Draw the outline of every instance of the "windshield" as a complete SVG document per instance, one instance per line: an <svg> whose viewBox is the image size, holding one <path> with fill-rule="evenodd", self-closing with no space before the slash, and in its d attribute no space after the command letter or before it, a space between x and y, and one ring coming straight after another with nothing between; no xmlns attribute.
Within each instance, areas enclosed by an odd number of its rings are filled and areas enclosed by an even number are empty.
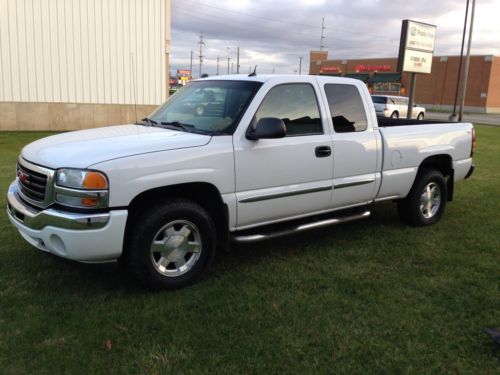
<svg viewBox="0 0 500 375"><path fill-rule="evenodd" d="M208 80L190 82L173 95L150 115L148 124L159 126L174 127L178 130L200 132L210 134L232 134L245 110L262 83L248 81Z"/></svg>
<svg viewBox="0 0 500 375"><path fill-rule="evenodd" d="M382 104L386 104L387 102L387 97L377 96L372 96L373 103Z"/></svg>

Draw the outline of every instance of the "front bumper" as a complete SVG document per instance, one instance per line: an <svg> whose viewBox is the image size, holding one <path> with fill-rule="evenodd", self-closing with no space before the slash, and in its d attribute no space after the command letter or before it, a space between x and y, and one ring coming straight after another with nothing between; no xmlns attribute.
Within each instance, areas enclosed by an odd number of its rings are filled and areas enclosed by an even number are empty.
<svg viewBox="0 0 500 375"><path fill-rule="evenodd" d="M116 259L121 256L128 210L116 210L104 213L93 214L67 212L49 208L44 210L36 210L27 205L19 198L17 180L10 185L7 196L7 213L11 222L18 230L23 238L32 245L41 250L69 259L87 262L102 262Z"/></svg>

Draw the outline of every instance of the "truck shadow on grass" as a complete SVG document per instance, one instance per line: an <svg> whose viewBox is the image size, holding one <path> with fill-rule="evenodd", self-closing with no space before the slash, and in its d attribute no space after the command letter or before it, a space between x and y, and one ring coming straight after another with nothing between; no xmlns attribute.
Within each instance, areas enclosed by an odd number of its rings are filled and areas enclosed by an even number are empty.
<svg viewBox="0 0 500 375"><path fill-rule="evenodd" d="M202 288L213 280L223 281L227 276L234 280L240 270L254 267L257 273L260 264L266 264L286 257L295 262L307 261L309 257L323 256L334 253L333 255L358 248L364 248L368 245L372 246L382 235L398 235L394 232L405 232L412 229L399 221L394 204L389 203L383 203L371 207L372 214L369 218L352 222L282 237L266 241L249 244L233 244L230 252L219 251L214 262L201 282L191 287ZM78 286L75 290L83 286L92 289L110 289L141 293L147 290L134 282L116 262L101 264L86 264L67 260L54 256L50 256L59 266L56 271L59 275L53 277L67 280L62 283L67 287Z"/></svg>

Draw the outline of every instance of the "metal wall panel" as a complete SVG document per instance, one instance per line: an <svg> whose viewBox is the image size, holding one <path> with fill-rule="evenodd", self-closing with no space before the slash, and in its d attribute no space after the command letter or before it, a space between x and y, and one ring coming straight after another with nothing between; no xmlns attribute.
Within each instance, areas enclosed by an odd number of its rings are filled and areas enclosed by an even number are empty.
<svg viewBox="0 0 500 375"><path fill-rule="evenodd" d="M48 102L114 104L159 104L166 99L168 87L167 65L170 42L170 0L0 0L0 102Z"/></svg>

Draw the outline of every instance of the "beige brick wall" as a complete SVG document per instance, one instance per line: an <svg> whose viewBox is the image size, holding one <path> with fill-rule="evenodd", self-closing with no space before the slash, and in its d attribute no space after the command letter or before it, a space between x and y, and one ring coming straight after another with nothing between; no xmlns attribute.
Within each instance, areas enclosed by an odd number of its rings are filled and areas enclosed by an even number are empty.
<svg viewBox="0 0 500 375"><path fill-rule="evenodd" d="M129 123L136 122L135 105L104 104L85 104L63 103L40 103L0 102L0 131L5 130L37 131L42 130L52 130L56 131L67 130L74 130ZM149 114L157 107L153 105L137 105L137 119L141 119Z"/></svg>

